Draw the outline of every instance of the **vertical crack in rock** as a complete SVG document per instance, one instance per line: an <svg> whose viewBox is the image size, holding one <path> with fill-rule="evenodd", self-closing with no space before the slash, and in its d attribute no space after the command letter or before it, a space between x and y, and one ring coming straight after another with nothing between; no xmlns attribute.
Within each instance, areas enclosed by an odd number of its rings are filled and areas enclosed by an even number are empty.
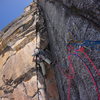
<svg viewBox="0 0 100 100"><path fill-rule="evenodd" d="M32 2L29 6L25 8L24 13L18 18L14 21L12 22L6 27L2 30L4 32L0 32L0 100L6 100L4 99L11 100L59 100L59 96L57 86L55 79L55 76L54 71L52 67L52 64L50 65L46 63L44 63L47 71L46 77L44 77L40 67L37 67L36 62L33 58L34 50L35 52L36 47L38 47L44 50L46 48L47 56L50 60L52 59L51 56L49 45L47 28L46 27L46 23L45 21L43 11L42 13L38 6L37 8L37 3L33 2Z"/></svg>
<svg viewBox="0 0 100 100"><path fill-rule="evenodd" d="M49 42L53 60L56 62L54 67L55 71L56 78L58 86L59 96L60 94L60 100L96 100L100 99L100 75L99 77L100 66L100 24L99 26L100 19L99 15L100 13L99 9L100 3L98 0L97 1L93 0L83 0L85 1L79 0L78 1L72 0L38 0L38 6L41 8L41 12L43 12L45 16L44 16L46 23L48 32ZM72 64L75 72L74 79L70 80L72 82L69 84L69 77L68 76L64 77L62 73L61 69L65 71L65 75L67 75L69 70L70 62L68 59L69 55L68 50L68 45L69 45L73 46L74 50L71 47L71 51L70 53L72 54L70 59L72 60ZM81 52L82 48L81 47L80 51L76 52L78 54L74 55L75 51L74 49L80 49L80 44L85 42L86 40L91 41L99 41L98 45L93 46L93 45L85 43L84 50L85 53ZM71 86L69 90L69 85L70 85ZM95 66L97 68L94 68L94 64ZM78 56L78 55L82 57L78 57ZM60 71L59 69L60 66Z"/></svg>
<svg viewBox="0 0 100 100"><path fill-rule="evenodd" d="M18 18L5 27L0 33L0 100L98 100L100 99L100 40L100 16L99 18L100 13L99 9L100 3L98 0L67 0L37 0L37 2L33 2L28 6L24 9L24 13ZM34 57L36 48L39 48L45 51L46 60L43 61L45 68L40 67L40 63L38 63L38 59ZM51 64L46 63L47 57L51 62ZM93 45L88 41L97 41ZM45 76L43 70L46 70ZM96 43L99 43L97 46ZM80 44L84 43L84 45Z"/></svg>

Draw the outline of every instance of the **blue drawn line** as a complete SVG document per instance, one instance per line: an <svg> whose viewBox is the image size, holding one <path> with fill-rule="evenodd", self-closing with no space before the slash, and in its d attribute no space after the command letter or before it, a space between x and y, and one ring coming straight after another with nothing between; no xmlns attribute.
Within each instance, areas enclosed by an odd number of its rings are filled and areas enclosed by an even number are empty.
<svg viewBox="0 0 100 100"><path fill-rule="evenodd" d="M71 45L78 46L86 46L91 48L95 48L95 49L100 51L100 49L97 49L96 46L99 45L100 45L100 41L96 41L87 40L83 41L83 43L70 43Z"/></svg>

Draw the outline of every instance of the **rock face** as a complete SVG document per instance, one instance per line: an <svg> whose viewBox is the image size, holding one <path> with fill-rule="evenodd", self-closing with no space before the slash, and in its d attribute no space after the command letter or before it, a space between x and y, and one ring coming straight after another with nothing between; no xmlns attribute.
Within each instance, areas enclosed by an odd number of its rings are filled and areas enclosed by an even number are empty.
<svg viewBox="0 0 100 100"><path fill-rule="evenodd" d="M56 61L56 63L54 67L55 68L56 78L57 81L60 98L60 100L100 100L100 50L100 5L100 1L98 0L38 0L38 4L44 13L47 25L49 41L54 60ZM93 41L99 41L99 45L96 45L92 47L90 45L86 45L81 48L80 47L79 45L74 45L70 44L73 43L78 42L83 43L81 42L86 40ZM75 49L79 49L80 48L80 51L75 52ZM72 46L71 50L70 50L70 46ZM63 70L65 71L63 73L62 69ZM70 51L68 51L69 48ZM83 51L84 48L84 53ZM60 66L60 71L59 69Z"/></svg>
<svg viewBox="0 0 100 100"><path fill-rule="evenodd" d="M44 78L41 72L42 71L39 71L35 60L33 60L32 54L34 54L34 49L35 51L36 47L39 47L43 49L47 48L48 44L47 33L45 26L45 23L42 12L40 13L36 3L32 3L27 7L25 8L24 12L21 16L6 27L0 33L0 100L57 100L59 99L59 95L58 95L56 83L52 66L45 64L47 71L47 73L46 78Z"/></svg>
<svg viewBox="0 0 100 100"><path fill-rule="evenodd" d="M25 8L24 12L21 16L6 27L0 33L0 100L100 100L100 40L100 1L98 0L37 0L37 3L32 3L27 7ZM52 62L51 64L44 63L46 67L46 76L44 77L40 69L37 64L37 62L33 59L32 54L34 54L34 49L39 48L47 50L47 55ZM96 42L92 45L89 41ZM84 43L84 45L80 44Z"/></svg>

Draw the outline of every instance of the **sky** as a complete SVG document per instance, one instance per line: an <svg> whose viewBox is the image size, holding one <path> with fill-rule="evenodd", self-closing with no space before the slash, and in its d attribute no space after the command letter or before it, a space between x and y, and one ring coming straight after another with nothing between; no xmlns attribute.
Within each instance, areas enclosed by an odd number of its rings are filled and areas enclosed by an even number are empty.
<svg viewBox="0 0 100 100"><path fill-rule="evenodd" d="M12 21L20 16L23 12L25 7L29 5L33 0L0 0L0 30L4 28L6 26Z"/></svg>

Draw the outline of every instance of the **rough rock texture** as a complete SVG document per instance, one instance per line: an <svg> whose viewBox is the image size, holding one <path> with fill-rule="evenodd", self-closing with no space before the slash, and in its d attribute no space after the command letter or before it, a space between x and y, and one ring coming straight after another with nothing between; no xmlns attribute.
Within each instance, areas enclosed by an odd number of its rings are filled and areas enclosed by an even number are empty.
<svg viewBox="0 0 100 100"><path fill-rule="evenodd" d="M47 32L45 26L45 20L44 20L42 12L40 13L36 3L32 3L27 7L25 8L24 12L21 16L6 27L0 33L0 100L57 100L59 99L59 95L58 95L56 83L52 66L45 64L47 70L47 74L46 78L44 78L41 72L42 71L39 71L35 61L33 59L32 55L37 46L43 49L47 47L48 45Z"/></svg>
<svg viewBox="0 0 100 100"><path fill-rule="evenodd" d="M33 3L26 7L24 12L21 16L6 27L0 33L0 100L100 100L100 44L91 48L89 45L85 46L84 50L97 67L98 74L95 69L91 63L82 52L78 51L76 55L74 52L75 51L72 47L69 53L68 49L72 42L74 43L75 41L82 42L85 40L100 41L100 0L37 0L37 4ZM39 68L36 63L33 59L32 55L36 47L44 49L48 49L48 56L52 61L52 66L45 63L46 69L47 73L45 78L43 76ZM77 50L81 47L77 45L72 46ZM74 73L70 72L74 69ZM77 55L78 53L82 58ZM69 59L67 58L71 55ZM82 50L84 49L79 49ZM71 70L70 68L71 65Z"/></svg>
<svg viewBox="0 0 100 100"><path fill-rule="evenodd" d="M74 55L71 56L72 62L75 72L74 77L71 81L71 88L70 90L69 88L69 79L64 77L60 70L59 70L58 66L62 67L61 68L66 70L66 73L68 73L69 67L68 52L67 44L68 44L70 40L77 41L82 41L86 40L99 41L100 39L100 1L98 0L38 0L38 4L44 13L46 22L47 24L48 34L50 45L54 60L58 60L57 61L54 67L55 68L56 78L58 85L59 92L60 96L60 100L99 100L100 98L100 76L97 74L92 65L85 57L85 55L80 52L78 52L82 57L82 59L81 60L78 56ZM92 48L91 48L88 46L85 47L85 51L94 63L99 71L100 71L100 44L96 46ZM89 67L90 73L89 73L89 72L84 64L84 62ZM74 46L74 48L79 48L79 46ZM69 92L67 91L71 90L70 91L70 96L68 96ZM96 82L97 87L94 85ZM95 82L94 84L93 79L93 77ZM72 50L71 52L73 53L74 51ZM92 77L91 74L89 74L92 73ZM98 87L98 91L97 89Z"/></svg>

